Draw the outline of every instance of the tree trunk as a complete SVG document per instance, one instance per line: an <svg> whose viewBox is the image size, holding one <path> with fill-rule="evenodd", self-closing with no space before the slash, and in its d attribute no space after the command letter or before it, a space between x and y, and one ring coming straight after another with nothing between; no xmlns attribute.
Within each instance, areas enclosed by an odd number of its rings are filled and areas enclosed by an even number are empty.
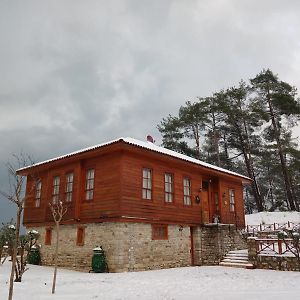
<svg viewBox="0 0 300 300"><path fill-rule="evenodd" d="M269 92L268 90L267 96L267 100L269 108L271 119L277 145L277 147L280 159L282 171L284 178L285 186L286 190L287 200L289 204L291 210L296 210L295 202L296 202L293 196L291 185L284 155L280 138L280 134L277 125L273 108L271 101L271 97Z"/></svg>
<svg viewBox="0 0 300 300"><path fill-rule="evenodd" d="M57 271L58 257L59 238L59 223L56 222L56 239L55 254L54 271L53 279L52 290L52 294L56 293L55 292L56 284Z"/></svg>
<svg viewBox="0 0 300 300"><path fill-rule="evenodd" d="M213 113L212 112L213 128L213 141L215 149L215 150L217 157L217 166L221 166L220 154L219 147L219 138L217 129L216 124L215 114Z"/></svg>
<svg viewBox="0 0 300 300"><path fill-rule="evenodd" d="M244 139L241 132L240 131L239 127L236 124L236 129L237 129L240 142L245 163L247 170L248 176L253 180L251 184L252 189L257 208L259 212L264 210L262 198L259 190L255 174L254 173L253 167L252 163L249 158L248 155L245 143L244 144Z"/></svg>
<svg viewBox="0 0 300 300"><path fill-rule="evenodd" d="M229 170L231 169L229 156L228 147L227 139L225 131L223 134L224 146L224 152L225 156L226 166Z"/></svg>
<svg viewBox="0 0 300 300"><path fill-rule="evenodd" d="M18 206L17 215L16 225L15 242L13 247L12 256L12 262L10 278L9 291L8 300L12 300L13 298L14 277L15 273L16 259L18 246L20 229L21 218L22 210L22 206Z"/></svg>
<svg viewBox="0 0 300 300"><path fill-rule="evenodd" d="M192 126L192 128L194 139L196 144L197 154L197 158L200 159L201 157L200 143L199 130L198 125L194 125L196 126Z"/></svg>

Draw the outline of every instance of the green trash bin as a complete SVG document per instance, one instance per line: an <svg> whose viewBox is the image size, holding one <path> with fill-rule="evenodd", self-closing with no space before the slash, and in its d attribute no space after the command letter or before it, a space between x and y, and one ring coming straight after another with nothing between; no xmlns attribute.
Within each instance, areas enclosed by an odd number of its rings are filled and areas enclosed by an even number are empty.
<svg viewBox="0 0 300 300"><path fill-rule="evenodd" d="M93 272L97 273L101 273L108 272L108 269L105 254L103 248L102 250L102 246L98 247L97 245L97 247L93 249L94 255L93 253L92 262L92 268Z"/></svg>
<svg viewBox="0 0 300 300"><path fill-rule="evenodd" d="M40 247L33 246L30 251L28 255L28 258L27 259L29 264L38 265L40 265L41 259L39 248Z"/></svg>

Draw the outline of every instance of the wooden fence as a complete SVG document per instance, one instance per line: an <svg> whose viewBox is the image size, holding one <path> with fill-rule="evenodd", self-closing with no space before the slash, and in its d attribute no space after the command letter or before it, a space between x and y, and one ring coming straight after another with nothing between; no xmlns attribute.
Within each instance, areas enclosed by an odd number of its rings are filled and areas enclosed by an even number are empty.
<svg viewBox="0 0 300 300"><path fill-rule="evenodd" d="M300 223L293 222L289 222L289 221L285 223L277 223L267 224L251 225L247 225L245 229L247 233L252 233L253 235L258 232L278 232L278 231L286 229L291 230L300 230Z"/></svg>
<svg viewBox="0 0 300 300"><path fill-rule="evenodd" d="M273 255L280 255L287 254L295 256L294 252L297 252L293 245L292 241L294 240L290 239L283 239L285 240L277 239L269 239L265 238L267 239L256 239L256 253L258 254Z"/></svg>

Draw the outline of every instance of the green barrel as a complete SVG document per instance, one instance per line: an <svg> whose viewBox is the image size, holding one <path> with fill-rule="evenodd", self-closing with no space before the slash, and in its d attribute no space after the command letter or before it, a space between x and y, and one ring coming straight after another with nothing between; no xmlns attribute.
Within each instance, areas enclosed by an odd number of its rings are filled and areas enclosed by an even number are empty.
<svg viewBox="0 0 300 300"><path fill-rule="evenodd" d="M29 253L27 259L29 264L38 265L40 264L41 260L39 248L32 248Z"/></svg>
<svg viewBox="0 0 300 300"><path fill-rule="evenodd" d="M93 253L92 262L92 268L93 272L98 273L108 272L107 271L107 265L104 251L101 246L93 249L94 255Z"/></svg>

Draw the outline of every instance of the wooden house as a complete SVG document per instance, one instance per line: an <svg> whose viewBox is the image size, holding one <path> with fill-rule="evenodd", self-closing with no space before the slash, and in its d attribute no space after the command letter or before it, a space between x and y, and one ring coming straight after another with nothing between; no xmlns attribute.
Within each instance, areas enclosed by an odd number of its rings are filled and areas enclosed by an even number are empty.
<svg viewBox="0 0 300 300"><path fill-rule="evenodd" d="M43 263L52 265L54 226L49 204L62 201L68 206L68 210L61 223L60 264L67 267L89 270L91 261L92 249L101 244L107 254L108 264L111 271L143 270L157 268L201 264L203 228L207 228L213 224L220 228L221 224L232 224L237 228L242 228L245 224L243 194L243 185L250 182L249 178L158 146L150 142L145 142L130 138L121 138L29 166L18 170L18 174L27 176L26 199L23 222L25 227L29 230L34 228L41 233L41 251ZM234 242L230 241L227 247L233 247Z"/></svg>

